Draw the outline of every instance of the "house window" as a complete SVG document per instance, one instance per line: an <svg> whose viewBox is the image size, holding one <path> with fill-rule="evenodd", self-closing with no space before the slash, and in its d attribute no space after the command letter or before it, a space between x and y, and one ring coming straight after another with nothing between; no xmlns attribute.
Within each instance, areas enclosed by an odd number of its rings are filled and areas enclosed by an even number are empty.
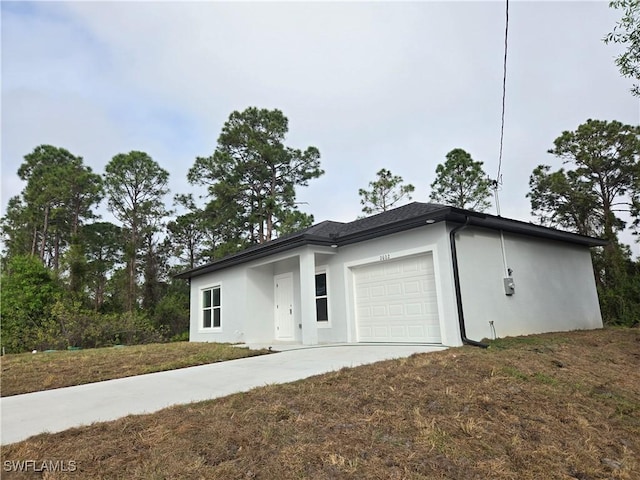
<svg viewBox="0 0 640 480"><path fill-rule="evenodd" d="M316 316L317 322L328 322L328 307L327 284L327 276L326 272L320 272L315 274L315 286L316 308Z"/></svg>
<svg viewBox="0 0 640 480"><path fill-rule="evenodd" d="M219 328L221 325L221 300L220 287L216 286L202 291L202 308L203 328Z"/></svg>

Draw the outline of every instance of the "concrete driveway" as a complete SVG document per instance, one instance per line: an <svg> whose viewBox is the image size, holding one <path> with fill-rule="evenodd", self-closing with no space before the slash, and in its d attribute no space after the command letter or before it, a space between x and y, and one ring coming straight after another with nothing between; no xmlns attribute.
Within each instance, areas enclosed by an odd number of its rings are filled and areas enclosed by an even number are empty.
<svg viewBox="0 0 640 480"><path fill-rule="evenodd" d="M290 349L278 353L174 370L83 385L8 397L0 399L1 430L1 444L7 444L23 440L33 435L44 432L58 432L70 428L102 421L109 421L132 414L151 413L170 406L216 398L266 385L289 382L332 371L389 359L407 357L415 353L438 351L445 347L422 345L385 345L349 344Z"/></svg>

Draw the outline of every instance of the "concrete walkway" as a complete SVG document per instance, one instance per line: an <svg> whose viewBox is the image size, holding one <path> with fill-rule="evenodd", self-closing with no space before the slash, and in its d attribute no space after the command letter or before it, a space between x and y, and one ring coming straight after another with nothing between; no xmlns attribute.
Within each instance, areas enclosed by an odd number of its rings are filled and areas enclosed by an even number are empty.
<svg viewBox="0 0 640 480"><path fill-rule="evenodd" d="M423 345L355 345L351 344L292 349L273 354L235 360L77 386L8 397L0 399L1 431L1 444L18 442L41 432L58 432L73 427L104 421L109 421L132 414L151 413L172 405L182 404L216 398L270 384L284 383L343 368L372 363L387 359L407 357L414 353L430 352L444 349L443 347Z"/></svg>

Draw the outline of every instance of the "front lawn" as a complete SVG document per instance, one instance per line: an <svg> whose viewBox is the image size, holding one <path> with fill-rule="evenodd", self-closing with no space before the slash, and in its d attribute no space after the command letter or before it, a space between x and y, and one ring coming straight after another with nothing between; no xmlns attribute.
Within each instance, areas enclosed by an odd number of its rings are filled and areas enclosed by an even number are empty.
<svg viewBox="0 0 640 480"><path fill-rule="evenodd" d="M494 342L491 349L462 347L328 373L289 384L268 386L210 401L172 407L153 414L132 416L52 434L41 434L2 448L3 465L17 465L24 460L73 462L75 472L47 473L39 478L146 479L310 479L591 480L603 479L638 480L640 474L640 329L607 329L595 331L540 335ZM34 478L34 471L20 473L4 471L6 478Z"/></svg>
<svg viewBox="0 0 640 480"><path fill-rule="evenodd" d="M269 353L265 350L251 350L227 344L176 342L171 343L124 346L83 350L12 354L1 357L1 396L8 396L77 385L150 373L206 364Z"/></svg>

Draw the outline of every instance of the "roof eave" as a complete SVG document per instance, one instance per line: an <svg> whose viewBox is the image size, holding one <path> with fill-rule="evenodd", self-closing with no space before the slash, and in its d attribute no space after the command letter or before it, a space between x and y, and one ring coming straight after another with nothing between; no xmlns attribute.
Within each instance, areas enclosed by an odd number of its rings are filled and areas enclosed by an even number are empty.
<svg viewBox="0 0 640 480"><path fill-rule="evenodd" d="M319 236L302 232L283 239L277 239L272 242L246 250L237 253L205 265L176 274L174 278L187 279L222 269L307 245L332 246L344 246L444 221L458 224L465 223L479 227L519 234L583 245L590 247L603 246L610 243L604 240L540 226L516 220L508 219L487 214L447 206L409 219L405 219L384 225L370 228L366 230L337 237L329 236Z"/></svg>
<svg viewBox="0 0 640 480"><path fill-rule="evenodd" d="M304 234L300 234L288 238L284 241L275 240L272 244L266 244L259 248L242 251L215 261L211 263L185 271L175 275L174 278L183 279L188 279L246 262L307 245L330 246L336 242L326 238L314 235Z"/></svg>
<svg viewBox="0 0 640 480"><path fill-rule="evenodd" d="M480 227L496 230L554 240L583 245L590 247L604 246L608 244L608 241L598 238L573 233L533 224L517 220L503 218L487 214L481 214L470 216L469 224ZM455 223L464 223L468 214L463 210L453 208L451 213L446 220Z"/></svg>

